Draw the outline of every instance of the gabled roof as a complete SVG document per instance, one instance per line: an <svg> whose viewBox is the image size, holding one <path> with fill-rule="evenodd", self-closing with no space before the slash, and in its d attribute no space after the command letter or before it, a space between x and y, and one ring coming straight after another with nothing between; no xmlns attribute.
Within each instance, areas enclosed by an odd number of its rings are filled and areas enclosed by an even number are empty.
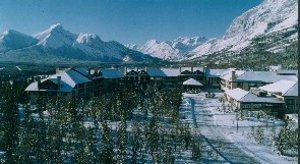
<svg viewBox="0 0 300 164"><path fill-rule="evenodd" d="M225 93L232 98L238 101L239 101L245 96L250 92L248 92L239 88L238 88L231 90L227 90Z"/></svg>
<svg viewBox="0 0 300 164"><path fill-rule="evenodd" d="M183 85L190 86L203 86L203 84L196 80L192 78L189 79L183 82Z"/></svg>
<svg viewBox="0 0 300 164"><path fill-rule="evenodd" d="M38 82L34 82L29 85L25 90L26 91L40 91L55 92L72 92L72 90L73 88L69 85L66 83L62 81L61 84L61 86L59 90L43 89L39 89L38 86ZM53 81L53 80L49 79L47 79L52 81ZM58 80L54 80L55 81L56 81Z"/></svg>
<svg viewBox="0 0 300 164"><path fill-rule="evenodd" d="M298 96L298 83L297 81L285 80L280 80L280 81L260 87L259 88L259 89L272 93L281 93L283 97L284 96Z"/></svg>
<svg viewBox="0 0 300 164"><path fill-rule="evenodd" d="M188 70L186 71L192 71L192 67L181 67L181 72ZM194 71L198 70L203 72L203 69L205 68L201 67L193 67L193 71ZM179 68L178 67L178 69L179 69Z"/></svg>
<svg viewBox="0 0 300 164"><path fill-rule="evenodd" d="M183 74L187 75L192 74L192 72L188 70L183 70L185 71L181 71L181 74L185 75Z"/></svg>
<svg viewBox="0 0 300 164"><path fill-rule="evenodd" d="M259 97L247 91L243 90L239 88L237 88L232 90L228 90L224 93L226 94L230 97L236 100L237 101L241 102L254 103L282 103L284 102L279 100L275 97Z"/></svg>
<svg viewBox="0 0 300 164"><path fill-rule="evenodd" d="M286 92L282 95L284 96L298 96L298 82Z"/></svg>
<svg viewBox="0 0 300 164"><path fill-rule="evenodd" d="M50 81L56 84L58 84L58 76L62 77L61 78L61 83L60 90L55 90L39 89L38 86L38 82L34 82L29 85L25 90L26 91L50 91L67 92L71 92L72 90L76 85L86 83L91 81L91 80L79 73L73 70L69 70L65 71L52 75L51 76L41 80L41 84L42 83L49 80Z"/></svg>
<svg viewBox="0 0 300 164"><path fill-rule="evenodd" d="M91 80L77 72L73 70L68 70L57 74L55 74L49 77L50 78L58 78L56 77L61 76L61 80L65 82L73 88L74 87L78 84L86 83L91 81Z"/></svg>

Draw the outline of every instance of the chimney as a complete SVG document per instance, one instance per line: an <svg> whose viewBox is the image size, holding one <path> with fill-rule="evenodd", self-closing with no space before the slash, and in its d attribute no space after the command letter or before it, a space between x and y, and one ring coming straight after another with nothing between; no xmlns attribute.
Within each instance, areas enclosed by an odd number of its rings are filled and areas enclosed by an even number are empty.
<svg viewBox="0 0 300 164"><path fill-rule="evenodd" d="M232 72L232 78L231 76L232 81L235 81L236 79L236 71L234 69Z"/></svg>
<svg viewBox="0 0 300 164"><path fill-rule="evenodd" d="M179 71L181 74L181 67L179 67Z"/></svg>
<svg viewBox="0 0 300 164"><path fill-rule="evenodd" d="M192 65L191 70L191 72L195 72L192 70L194 69Z"/></svg>
<svg viewBox="0 0 300 164"><path fill-rule="evenodd" d="M206 76L209 72L209 68L206 67L208 66L204 66L204 67L203 71Z"/></svg>
<svg viewBox="0 0 300 164"><path fill-rule="evenodd" d="M38 89L40 89L41 79L39 76L37 79L38 85Z"/></svg>
<svg viewBox="0 0 300 164"><path fill-rule="evenodd" d="M61 76L57 76L57 80L58 90L62 89L61 88Z"/></svg>
<svg viewBox="0 0 300 164"><path fill-rule="evenodd" d="M124 73L125 76L127 73L127 68L128 70L127 66L125 66Z"/></svg>
<svg viewBox="0 0 300 164"><path fill-rule="evenodd" d="M92 69L90 67L88 70L88 75L92 75Z"/></svg>
<svg viewBox="0 0 300 164"><path fill-rule="evenodd" d="M100 69L96 67L95 70L95 75L98 76L99 76L100 72Z"/></svg>
<svg viewBox="0 0 300 164"><path fill-rule="evenodd" d="M135 71L138 72L138 68L136 67L135 66Z"/></svg>
<svg viewBox="0 0 300 164"><path fill-rule="evenodd" d="M148 67L146 65L144 70L146 71L144 72L148 72Z"/></svg>

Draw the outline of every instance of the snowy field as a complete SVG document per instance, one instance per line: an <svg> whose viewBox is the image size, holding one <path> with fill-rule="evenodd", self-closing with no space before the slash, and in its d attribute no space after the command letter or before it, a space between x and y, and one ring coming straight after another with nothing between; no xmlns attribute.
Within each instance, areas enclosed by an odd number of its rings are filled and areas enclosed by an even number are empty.
<svg viewBox="0 0 300 164"><path fill-rule="evenodd" d="M244 112L242 117L235 112L228 110L227 105L229 104L223 104L219 99L222 95L222 93L216 93L216 98L206 98L204 93L199 94L184 94L183 109L182 113L184 116L184 121L190 122L196 128L200 130L200 132L204 137L213 142L215 142L210 145L215 148L219 155L225 158L225 162L232 163L238 162L239 163L276 163L280 164L289 163L298 163L297 156L293 157L281 156L275 145L275 139L285 123L281 120L265 114L262 112ZM233 150L236 153L232 153Z"/></svg>

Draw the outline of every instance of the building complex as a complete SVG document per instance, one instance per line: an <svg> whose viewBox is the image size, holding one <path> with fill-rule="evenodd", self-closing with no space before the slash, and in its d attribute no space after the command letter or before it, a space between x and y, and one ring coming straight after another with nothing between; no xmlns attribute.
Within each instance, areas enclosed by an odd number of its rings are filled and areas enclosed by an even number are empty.
<svg viewBox="0 0 300 164"><path fill-rule="evenodd" d="M214 88L223 90L226 100L231 103L234 108L241 109L259 109L263 108L284 109L286 113L293 113L297 111L298 107L298 71L294 70L273 69L269 71L262 71L240 70L234 68L222 69L212 69L205 67L189 67L167 68L130 68L126 67L118 68L95 68L82 67L78 68L71 68L60 70L58 69L54 75L50 75L42 79L34 80L25 90L30 96L32 102L36 101L37 97L48 97L55 96L59 94L71 98L84 98L86 99L103 94L109 93L120 88L145 90L149 87L153 87L157 88L162 87L170 89L181 87L186 90L210 89Z"/></svg>

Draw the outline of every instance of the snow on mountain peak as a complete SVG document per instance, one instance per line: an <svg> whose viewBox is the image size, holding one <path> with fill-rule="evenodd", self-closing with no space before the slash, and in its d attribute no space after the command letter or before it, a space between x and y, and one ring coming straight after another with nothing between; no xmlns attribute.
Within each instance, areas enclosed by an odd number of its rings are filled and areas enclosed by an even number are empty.
<svg viewBox="0 0 300 164"><path fill-rule="evenodd" d="M156 40L150 40L146 42L145 45L153 45L158 44L160 43Z"/></svg>
<svg viewBox="0 0 300 164"><path fill-rule="evenodd" d="M49 29L50 31L58 29L63 29L63 27L61 23L58 23L51 25Z"/></svg>
<svg viewBox="0 0 300 164"><path fill-rule="evenodd" d="M92 41L101 41L101 40L96 34L90 33L80 33L77 38L76 41L79 43L88 43Z"/></svg>
<svg viewBox="0 0 300 164"><path fill-rule="evenodd" d="M171 41L164 41L160 42L156 40L151 40L147 41L144 45L140 46L134 45L127 45L127 47L144 53L149 54L154 57L157 57L165 60L178 61L185 59L188 51L205 42L207 38L203 37L195 37L179 36L179 37Z"/></svg>
<svg viewBox="0 0 300 164"><path fill-rule="evenodd" d="M37 39L34 38L28 35L20 33L20 32L11 29L4 31L0 36L0 52L3 51L19 49L29 46L30 46L37 43L38 42Z"/></svg>
<svg viewBox="0 0 300 164"><path fill-rule="evenodd" d="M61 62L61 59L71 59L75 61L90 61L113 62L155 62L161 60L139 52L127 48L118 42L114 41L105 42L100 39L100 37L92 33L86 33L74 34L64 29L60 22L51 26L45 30L34 35L34 37L23 34L13 30L8 30L1 34L0 35L0 57L10 61L27 61L32 62L33 57L36 62ZM4 58L3 55L7 55Z"/></svg>
<svg viewBox="0 0 300 164"><path fill-rule="evenodd" d="M2 39L6 37L13 36L18 36L16 35L21 36L28 36L17 31L12 29L7 29L9 30L5 30L0 37L0 39Z"/></svg>
<svg viewBox="0 0 300 164"><path fill-rule="evenodd" d="M14 33L20 33L12 29L7 29L9 30L5 30L2 34L2 36L3 36Z"/></svg>
<svg viewBox="0 0 300 164"><path fill-rule="evenodd" d="M253 39L260 36L265 36L273 33L282 32L290 30L294 31L297 27L298 23L298 10L297 8L298 4L297 0L266 0L257 6L247 11L233 20L232 24L230 26L226 31L222 38L209 41L199 46L192 51L191 52L191 59L204 55L228 49L230 51L234 51L238 52L251 44ZM298 35L293 35L294 38Z"/></svg>
<svg viewBox="0 0 300 164"><path fill-rule="evenodd" d="M68 31L63 29L63 26L59 23L58 23L51 26L47 29L35 35L35 39L36 37L39 41L38 45L42 45L45 47L53 48L55 49L66 46L72 46L73 42L76 40L77 36L78 35L73 34Z"/></svg>

